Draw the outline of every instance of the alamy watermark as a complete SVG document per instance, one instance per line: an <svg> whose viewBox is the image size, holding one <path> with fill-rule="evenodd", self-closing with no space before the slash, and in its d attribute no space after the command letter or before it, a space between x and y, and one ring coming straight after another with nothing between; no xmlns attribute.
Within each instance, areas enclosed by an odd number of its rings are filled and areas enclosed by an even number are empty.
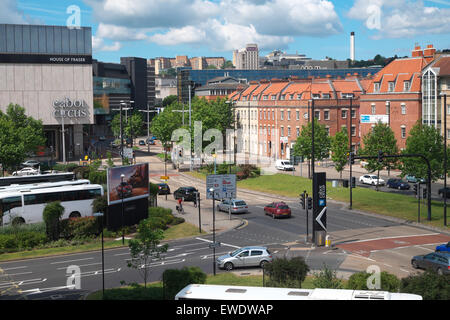
<svg viewBox="0 0 450 320"><path fill-rule="evenodd" d="M66 26L70 29L80 29L81 27L81 10L79 6L75 5L71 5L67 7L66 12L69 16L66 21Z"/></svg>

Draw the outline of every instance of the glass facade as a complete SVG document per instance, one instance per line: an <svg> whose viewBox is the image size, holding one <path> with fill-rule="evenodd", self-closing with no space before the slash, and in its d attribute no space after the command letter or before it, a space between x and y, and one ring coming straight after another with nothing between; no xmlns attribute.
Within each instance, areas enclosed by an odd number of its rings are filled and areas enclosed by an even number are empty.
<svg viewBox="0 0 450 320"><path fill-rule="evenodd" d="M422 79L422 118L423 124L434 126L439 129L441 124L441 118L440 105L436 102L438 102L437 89L437 77L434 71L430 68L423 74Z"/></svg>
<svg viewBox="0 0 450 320"><path fill-rule="evenodd" d="M92 39L90 27L70 28L63 26L16 25L12 24L0 24L0 53L19 54L55 54L88 55L92 55Z"/></svg>
<svg viewBox="0 0 450 320"><path fill-rule="evenodd" d="M128 101L130 100L131 88L130 89L131 84L129 79L112 78L104 77L95 77L95 75L93 79L94 101L94 115L102 115L109 114L111 109L119 107L121 100Z"/></svg>

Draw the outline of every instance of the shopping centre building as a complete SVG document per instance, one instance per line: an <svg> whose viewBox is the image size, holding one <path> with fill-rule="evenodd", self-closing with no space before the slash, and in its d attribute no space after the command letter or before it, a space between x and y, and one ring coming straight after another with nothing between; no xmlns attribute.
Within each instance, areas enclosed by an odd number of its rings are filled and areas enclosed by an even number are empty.
<svg viewBox="0 0 450 320"><path fill-rule="evenodd" d="M66 159L75 159L82 155L89 144L89 125L94 124L92 53L92 36L90 27L71 28L60 26L49 26L0 24L0 110L5 112L9 104L17 104L25 108L27 115L42 121L46 138L46 144L40 151L37 156L43 160L51 158L62 159L63 149L62 130L64 126L64 131Z"/></svg>

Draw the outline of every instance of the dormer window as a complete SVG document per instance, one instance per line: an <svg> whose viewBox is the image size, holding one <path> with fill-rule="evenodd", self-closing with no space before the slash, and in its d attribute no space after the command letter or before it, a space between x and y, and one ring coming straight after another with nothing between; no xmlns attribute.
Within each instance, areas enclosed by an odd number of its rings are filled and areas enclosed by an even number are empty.
<svg viewBox="0 0 450 320"><path fill-rule="evenodd" d="M410 81L404 81L404 91L406 92L410 91L410 87L411 85Z"/></svg>
<svg viewBox="0 0 450 320"><path fill-rule="evenodd" d="M320 94L313 94L312 97L314 99L320 99Z"/></svg>
<svg viewBox="0 0 450 320"><path fill-rule="evenodd" d="M284 94L280 96L280 100L285 100L285 96L286 98L285 94Z"/></svg>
<svg viewBox="0 0 450 320"><path fill-rule="evenodd" d="M374 92L376 92L376 93L380 91L380 83L376 83L378 82L374 83Z"/></svg>
<svg viewBox="0 0 450 320"><path fill-rule="evenodd" d="M268 100L268 95L264 95L263 98L263 100Z"/></svg>
<svg viewBox="0 0 450 320"><path fill-rule="evenodd" d="M322 98L325 99L330 99L330 94L322 94Z"/></svg>
<svg viewBox="0 0 450 320"><path fill-rule="evenodd" d="M290 93L289 100L293 100L294 96L295 95L291 94Z"/></svg>
<svg viewBox="0 0 450 320"><path fill-rule="evenodd" d="M257 96L253 96L252 99L253 101L257 101Z"/></svg>
<svg viewBox="0 0 450 320"><path fill-rule="evenodd" d="M389 82L388 85L388 91L390 92L394 92L395 88L395 82Z"/></svg>
<svg viewBox="0 0 450 320"><path fill-rule="evenodd" d="M276 100L276 95L271 95L271 100Z"/></svg>
<svg viewBox="0 0 450 320"><path fill-rule="evenodd" d="M302 98L302 94L298 94L297 97L298 100L301 100Z"/></svg>

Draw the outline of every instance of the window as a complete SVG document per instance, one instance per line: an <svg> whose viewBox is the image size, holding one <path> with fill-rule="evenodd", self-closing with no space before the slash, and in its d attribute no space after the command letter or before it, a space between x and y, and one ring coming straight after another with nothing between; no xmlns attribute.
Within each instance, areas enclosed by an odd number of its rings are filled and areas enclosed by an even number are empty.
<svg viewBox="0 0 450 320"><path fill-rule="evenodd" d="M284 111L280 111L280 119L283 120L284 120Z"/></svg>
<svg viewBox="0 0 450 320"><path fill-rule="evenodd" d="M349 99L354 97L354 94L352 93L341 93L341 97L344 99Z"/></svg>
<svg viewBox="0 0 450 320"><path fill-rule="evenodd" d="M298 138L300 135L300 129L298 126L296 129L296 134Z"/></svg>
<svg viewBox="0 0 450 320"><path fill-rule="evenodd" d="M388 85L388 91L390 92L394 92L395 88L395 82L389 82Z"/></svg>
<svg viewBox="0 0 450 320"><path fill-rule="evenodd" d="M266 95L264 95L263 98L263 100L268 100L268 96Z"/></svg>
<svg viewBox="0 0 450 320"><path fill-rule="evenodd" d="M374 92L376 93L380 91L380 83L374 83Z"/></svg>
<svg viewBox="0 0 450 320"><path fill-rule="evenodd" d="M351 134L352 136L356 136L356 127L352 125L351 130Z"/></svg>
<svg viewBox="0 0 450 320"><path fill-rule="evenodd" d="M447 139L450 139L450 129L447 129Z"/></svg>
<svg viewBox="0 0 450 320"><path fill-rule="evenodd" d="M375 115L376 113L376 105L375 104L371 104L371 109L372 115Z"/></svg>
<svg viewBox="0 0 450 320"><path fill-rule="evenodd" d="M272 95L271 98L271 100L276 100L276 95Z"/></svg>
<svg viewBox="0 0 450 320"><path fill-rule="evenodd" d="M245 95L243 98L243 101L247 101L247 97Z"/></svg>
<svg viewBox="0 0 450 320"><path fill-rule="evenodd" d="M291 127L288 127L288 137L292 136L291 135Z"/></svg>
<svg viewBox="0 0 450 320"><path fill-rule="evenodd" d="M406 104L402 103L401 106L401 114L404 115L406 114Z"/></svg>
<svg viewBox="0 0 450 320"><path fill-rule="evenodd" d="M287 95L284 94L280 96L280 100L285 100L285 96Z"/></svg>
<svg viewBox="0 0 450 320"><path fill-rule="evenodd" d="M329 111L327 110L325 111L324 112L324 120L329 120Z"/></svg>
<svg viewBox="0 0 450 320"><path fill-rule="evenodd" d="M300 111L296 111L296 120L300 120Z"/></svg>
<svg viewBox="0 0 450 320"><path fill-rule="evenodd" d="M292 93L291 95L290 93L289 100L293 100L294 99L294 95Z"/></svg>
<svg viewBox="0 0 450 320"><path fill-rule="evenodd" d="M314 94L312 95L313 99L320 99L320 94Z"/></svg>
<svg viewBox="0 0 450 320"><path fill-rule="evenodd" d="M447 107L447 114L450 114L450 104L448 104Z"/></svg>
<svg viewBox="0 0 450 320"><path fill-rule="evenodd" d="M251 256L261 256L263 253L263 251L259 250L252 250L251 252Z"/></svg>
<svg viewBox="0 0 450 320"><path fill-rule="evenodd" d="M2 212L4 213L16 207L21 207L22 205L22 201L20 196L15 196L17 197L10 197L0 200L1 208Z"/></svg>
<svg viewBox="0 0 450 320"><path fill-rule="evenodd" d="M253 101L257 101L257 96L253 96L252 99Z"/></svg>
<svg viewBox="0 0 450 320"><path fill-rule="evenodd" d="M356 118L356 110L352 109L351 112L351 116L352 118Z"/></svg>
<svg viewBox="0 0 450 320"><path fill-rule="evenodd" d="M281 137L284 137L284 127L281 127Z"/></svg>
<svg viewBox="0 0 450 320"><path fill-rule="evenodd" d="M406 138L406 128L403 124L403 126L401 126L401 138L404 139Z"/></svg>
<svg viewBox="0 0 450 320"><path fill-rule="evenodd" d="M260 111L259 114L259 119L262 120L262 111Z"/></svg>
<svg viewBox="0 0 450 320"><path fill-rule="evenodd" d="M272 111L272 120L275 120L275 113L276 112Z"/></svg>
<svg viewBox="0 0 450 320"><path fill-rule="evenodd" d="M330 137L330 128L328 126L325 128L327 132L328 137L329 135Z"/></svg>
<svg viewBox="0 0 450 320"><path fill-rule="evenodd" d="M289 109L287 112L287 120L291 120L291 112Z"/></svg>
<svg viewBox="0 0 450 320"><path fill-rule="evenodd" d="M330 94L322 94L322 98L325 99L330 99Z"/></svg>
<svg viewBox="0 0 450 320"><path fill-rule="evenodd" d="M404 81L404 90L405 92L410 91L410 81Z"/></svg>
<svg viewBox="0 0 450 320"><path fill-rule="evenodd" d="M320 111L315 111L314 113L316 114L314 115L316 119L320 120Z"/></svg>
<svg viewBox="0 0 450 320"><path fill-rule="evenodd" d="M347 110L342 110L341 113L343 119L346 119L347 117Z"/></svg>
<svg viewBox="0 0 450 320"><path fill-rule="evenodd" d="M297 94L297 100L301 100L302 98L302 94Z"/></svg>

